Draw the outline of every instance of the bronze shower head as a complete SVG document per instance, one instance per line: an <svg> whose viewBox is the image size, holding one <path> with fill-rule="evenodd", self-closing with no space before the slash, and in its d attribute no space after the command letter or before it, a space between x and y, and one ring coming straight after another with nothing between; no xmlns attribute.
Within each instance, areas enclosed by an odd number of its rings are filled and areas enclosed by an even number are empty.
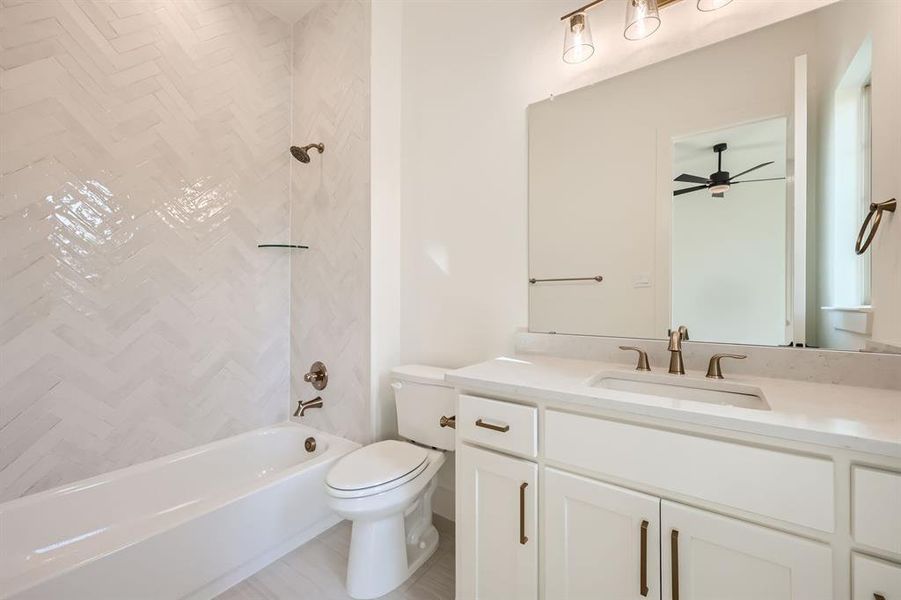
<svg viewBox="0 0 901 600"><path fill-rule="evenodd" d="M301 147L291 146L290 151L293 156L299 161L306 164L310 162L309 150L316 149L321 155L324 151L324 144L320 143L314 143Z"/></svg>

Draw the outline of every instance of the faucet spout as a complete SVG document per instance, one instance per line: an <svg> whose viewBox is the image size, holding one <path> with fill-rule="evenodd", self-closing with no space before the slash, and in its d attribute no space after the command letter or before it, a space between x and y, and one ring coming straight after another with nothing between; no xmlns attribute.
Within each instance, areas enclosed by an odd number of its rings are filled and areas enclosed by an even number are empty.
<svg viewBox="0 0 901 600"><path fill-rule="evenodd" d="M317 396L317 397L311 400L307 401L299 401L296 411L293 414L294 417L303 417L307 409L314 408L321 408L323 405L323 401L321 397Z"/></svg>

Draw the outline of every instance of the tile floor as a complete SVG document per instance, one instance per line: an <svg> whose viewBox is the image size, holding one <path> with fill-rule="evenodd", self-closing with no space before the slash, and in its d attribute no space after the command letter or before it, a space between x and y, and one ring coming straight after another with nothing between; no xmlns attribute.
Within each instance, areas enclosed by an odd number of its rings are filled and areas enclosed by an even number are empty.
<svg viewBox="0 0 901 600"><path fill-rule="evenodd" d="M349 600L344 584L351 528L350 522L344 521L218 596L216 600ZM434 555L409 579L397 589L382 598L386 600L453 600L455 588L454 572L455 566L454 554L455 544L453 523L436 515L435 523L440 535L439 546Z"/></svg>

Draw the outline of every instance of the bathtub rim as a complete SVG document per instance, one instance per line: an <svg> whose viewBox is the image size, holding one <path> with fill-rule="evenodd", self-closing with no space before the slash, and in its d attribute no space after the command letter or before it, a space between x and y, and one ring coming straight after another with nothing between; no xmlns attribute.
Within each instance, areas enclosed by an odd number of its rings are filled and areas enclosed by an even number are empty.
<svg viewBox="0 0 901 600"><path fill-rule="evenodd" d="M224 498L219 498L202 501L185 509L156 527L149 527L121 543L112 544L108 549L71 562L30 579L24 576L29 572L25 571L4 581L4 589L0 598L11 598L22 592L68 573L178 527L194 519L240 501L255 493L271 488L307 469L330 460L335 460L360 447L360 444L291 420L287 420L217 440L192 448L104 473L82 480L25 496L0 504L0 509L6 510L34 502L61 492L70 493L97 485L124 473L143 473L159 466L191 457L205 451L274 429L296 429L309 432L311 436L328 440L329 444L325 451L311 459L272 473L253 482L238 486L229 494L223 494ZM123 523L135 525L151 521L156 514L127 520Z"/></svg>

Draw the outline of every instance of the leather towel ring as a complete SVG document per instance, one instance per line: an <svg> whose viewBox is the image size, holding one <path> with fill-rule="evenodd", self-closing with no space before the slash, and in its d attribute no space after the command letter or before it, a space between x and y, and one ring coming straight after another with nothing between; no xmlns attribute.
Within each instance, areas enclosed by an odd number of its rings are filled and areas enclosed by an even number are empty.
<svg viewBox="0 0 901 600"><path fill-rule="evenodd" d="M855 251L857 255L861 255L866 252L872 242L881 222L883 213L886 211L894 213L897 206L897 200L893 198L882 203L871 203L869 211L862 225L855 244ZM864 241L864 236L871 221L872 223L869 233Z"/></svg>

